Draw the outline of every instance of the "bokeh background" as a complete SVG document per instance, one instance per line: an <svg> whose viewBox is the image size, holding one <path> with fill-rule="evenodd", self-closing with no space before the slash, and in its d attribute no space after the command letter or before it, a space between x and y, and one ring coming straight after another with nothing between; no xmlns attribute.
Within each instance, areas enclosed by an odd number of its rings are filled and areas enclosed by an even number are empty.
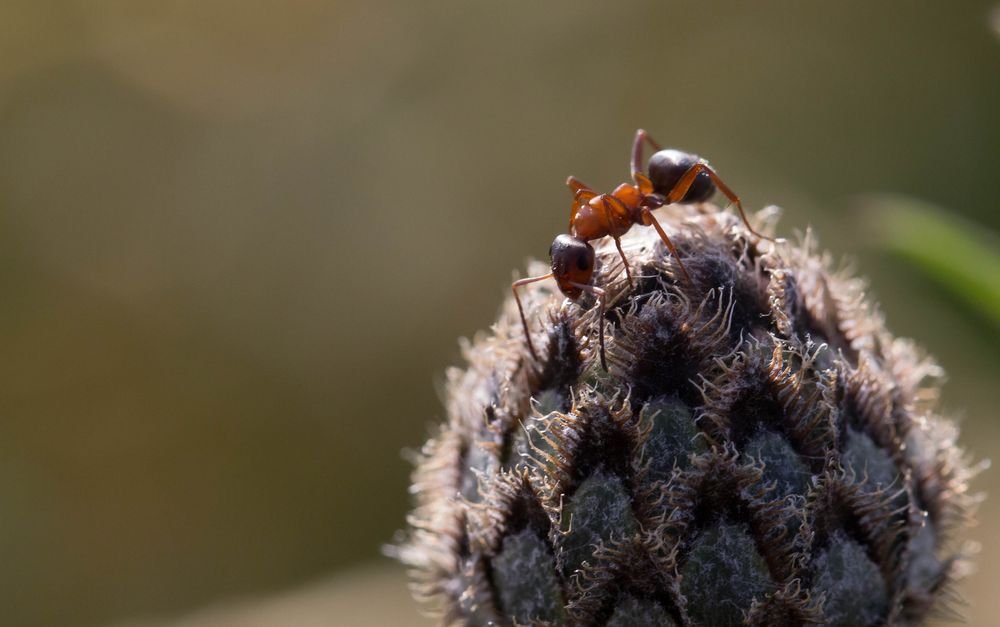
<svg viewBox="0 0 1000 627"><path fill-rule="evenodd" d="M963 421L963 442L980 460L1000 452L1000 325L885 244L892 235L870 194L893 193L945 207L947 219L981 233L1000 230L1000 11L989 2L580 2L186 0L5 0L0 5L0 601L4 625L418 624L401 571L379 554L407 513L409 466L400 451L418 448L442 411L437 393L446 367L459 363L457 339L489 326L515 270L530 256L542 256L565 224L570 196L561 182L571 172L602 190L625 180L631 136L641 125L664 143L706 155L751 208L782 206L781 236L815 225L822 245L858 261L895 332L918 338L950 372L944 405ZM972 625L1000 615L1000 497L979 511L980 573L962 588ZM1000 493L997 472L985 471L975 487Z"/></svg>

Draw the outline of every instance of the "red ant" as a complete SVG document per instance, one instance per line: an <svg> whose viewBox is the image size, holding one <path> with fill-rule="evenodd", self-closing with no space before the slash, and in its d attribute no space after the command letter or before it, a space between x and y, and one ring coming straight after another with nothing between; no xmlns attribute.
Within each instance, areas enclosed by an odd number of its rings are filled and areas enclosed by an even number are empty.
<svg viewBox="0 0 1000 627"><path fill-rule="evenodd" d="M612 237L622 259L630 287L634 287L631 272L619 239L635 225L653 226L676 261L687 283L691 285L691 279L674 245L652 213L653 209L676 203L690 204L707 201L718 189L736 206L747 229L758 238L774 241L757 233L750 225L739 198L699 156L671 149L664 149L643 130L638 129L634 140L631 159L631 174L634 184L622 183L610 194L599 194L573 176L568 177L566 183L574 195L571 211L568 234L557 235L550 249L552 273L518 280L511 285L519 311L529 349L536 362L538 358L532 341L517 288L527 284L553 278L564 295L575 302L585 291L599 298L599 335L601 364L606 372L604 329L605 290L591 284L596 252L588 242L606 236ZM645 141L656 151L650 158L648 165L649 175L642 174L641 166Z"/></svg>

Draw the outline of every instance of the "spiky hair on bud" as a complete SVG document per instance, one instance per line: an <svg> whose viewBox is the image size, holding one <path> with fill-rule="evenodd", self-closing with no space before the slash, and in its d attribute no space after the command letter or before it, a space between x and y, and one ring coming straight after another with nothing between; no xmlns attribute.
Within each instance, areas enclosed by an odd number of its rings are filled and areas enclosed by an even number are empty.
<svg viewBox="0 0 1000 627"><path fill-rule="evenodd" d="M957 429L936 410L941 370L908 340L892 337L860 280L835 269L808 234L796 245L757 238L732 214L708 204L668 208L662 218L691 278L687 281L653 229L635 228L622 239L636 285L629 287L618 252L610 242L599 242L594 282L607 288L606 341L608 372L598 360L598 308L564 299L554 285L539 284L523 296L540 361L529 354L515 305L509 298L491 332L462 345L467 367L448 372L447 419L419 453L411 490L417 502L393 554L412 568L414 593L445 624L652 625L909 625L951 612L952 585L965 571L965 553L956 536L970 521L977 498L967 487L973 471L956 443Z"/></svg>

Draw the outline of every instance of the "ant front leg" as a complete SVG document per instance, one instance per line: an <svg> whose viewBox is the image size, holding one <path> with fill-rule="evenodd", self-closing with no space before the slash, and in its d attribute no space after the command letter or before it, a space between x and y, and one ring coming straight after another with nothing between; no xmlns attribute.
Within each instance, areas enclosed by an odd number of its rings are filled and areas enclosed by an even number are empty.
<svg viewBox="0 0 1000 627"><path fill-rule="evenodd" d="M627 210L617 199L612 196L602 196L602 203L604 210L603 218L607 231L613 239L622 260L630 289L634 291L635 287L628 260L622 247L620 237L614 233L613 217L615 213L613 204L617 205L620 214L626 214Z"/></svg>
<svg viewBox="0 0 1000 627"><path fill-rule="evenodd" d="M644 194L651 194L654 188L648 178L642 173L643 153L643 143L649 143L652 148L658 152L663 148L654 140L650 137L646 131L642 129L638 129L633 144L631 162L631 175L634 181Z"/></svg>
<svg viewBox="0 0 1000 627"><path fill-rule="evenodd" d="M743 222L751 234L761 239L774 242L774 239L760 234L750 225L739 197L733 192L708 164L701 162L692 165L678 181L667 196L665 204L673 204L683 198L700 173L705 172L720 191L728 198L731 203L737 207Z"/></svg>
<svg viewBox="0 0 1000 627"><path fill-rule="evenodd" d="M522 286L555 277L552 273L536 277L531 277L514 281L511 286L512 291L517 305L522 323L527 344L530 352L535 361L539 361L538 355L533 344L521 301L517 291L517 288Z"/></svg>
<svg viewBox="0 0 1000 627"><path fill-rule="evenodd" d="M579 210L593 198L599 194L574 176L568 176L566 184L574 194L574 201L571 207L571 212L569 224L569 231L572 232L575 219Z"/></svg>
<svg viewBox="0 0 1000 627"><path fill-rule="evenodd" d="M608 370L605 351L604 327L606 291L602 289L591 285L573 282L570 284L577 288L595 295L599 301L599 350L601 366L607 372Z"/></svg>
<svg viewBox="0 0 1000 627"><path fill-rule="evenodd" d="M596 197L597 193L593 193L593 189L572 175L566 179L566 184L575 195L581 191L592 192Z"/></svg>

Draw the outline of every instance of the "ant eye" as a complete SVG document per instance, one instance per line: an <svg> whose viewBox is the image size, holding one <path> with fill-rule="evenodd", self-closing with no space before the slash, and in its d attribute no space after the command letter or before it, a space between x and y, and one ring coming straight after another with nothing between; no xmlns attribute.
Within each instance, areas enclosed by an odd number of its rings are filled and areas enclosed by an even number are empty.
<svg viewBox="0 0 1000 627"><path fill-rule="evenodd" d="M590 266L590 258L586 255L581 255L577 257L577 266L579 270L584 271L588 270Z"/></svg>

